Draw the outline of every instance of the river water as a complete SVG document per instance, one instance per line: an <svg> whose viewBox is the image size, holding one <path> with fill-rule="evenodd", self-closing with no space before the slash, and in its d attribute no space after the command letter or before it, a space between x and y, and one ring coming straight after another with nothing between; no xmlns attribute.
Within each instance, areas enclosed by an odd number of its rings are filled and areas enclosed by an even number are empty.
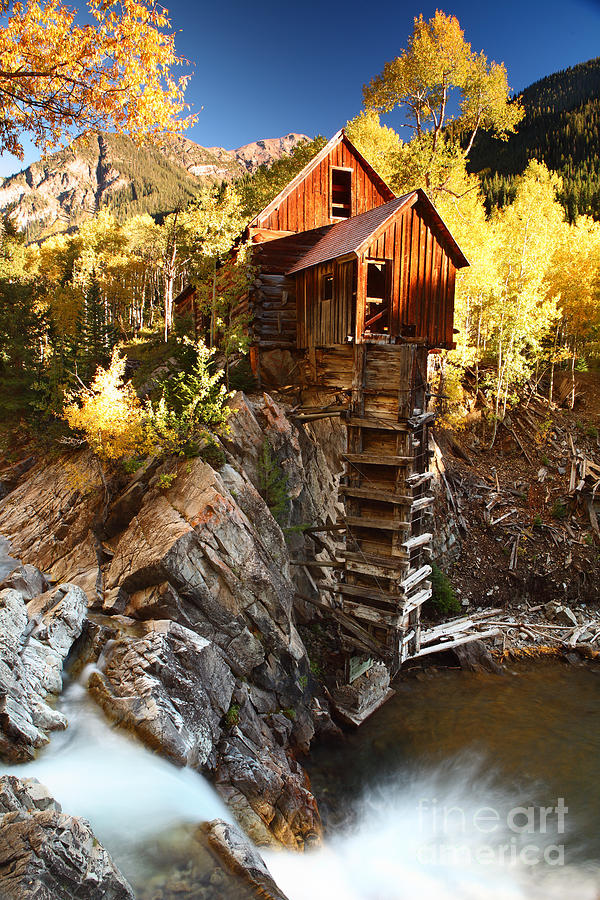
<svg viewBox="0 0 600 900"><path fill-rule="evenodd" d="M341 744L318 747L306 764L326 825L325 847L305 854L266 853L268 868L291 900L539 900L596 900L600 897L598 811L600 804L600 667L572 667L556 663L537 665L501 676L480 675L448 670L399 684L396 696ZM177 769L108 725L79 684L70 684L59 703L71 723L33 763L10 769L15 774L38 777L61 803L66 812L87 817L141 899L177 895L164 888L170 882L180 891L183 871L190 886L203 879L207 890L187 896L237 899L249 896L243 885L221 884L214 860L198 849L194 834L198 822L229 816L213 789L195 772Z"/></svg>
<svg viewBox="0 0 600 900"><path fill-rule="evenodd" d="M300 859L286 855L267 859L273 875L292 900L319 900L332 897L350 900L520 900L555 897L564 900L595 900L600 897L600 667L573 667L556 662L517 669L502 676L446 670L400 684L396 696L340 746L322 747L313 753L308 768L329 834L325 849Z"/></svg>

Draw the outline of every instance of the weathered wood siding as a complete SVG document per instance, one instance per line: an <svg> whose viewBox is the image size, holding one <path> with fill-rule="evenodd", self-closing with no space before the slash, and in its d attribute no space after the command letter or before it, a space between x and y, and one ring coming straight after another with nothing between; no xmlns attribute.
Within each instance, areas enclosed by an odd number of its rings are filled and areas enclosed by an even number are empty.
<svg viewBox="0 0 600 900"><path fill-rule="evenodd" d="M256 276L250 297L249 309L251 316L251 337L258 346L269 349L295 349L297 336L296 325L296 281L294 276L287 277L285 273L323 235L323 228L311 231L267 242L255 246L252 251L252 263L256 270Z"/></svg>
<svg viewBox="0 0 600 900"><path fill-rule="evenodd" d="M417 203L389 223L374 239L359 260L359 302L364 303L361 277L369 259L388 260L392 266L392 279L391 288L392 308L390 326L390 335L413 337L426 341L430 347L451 347L453 343L454 294L456 269L449 255L432 230ZM363 277L366 283L366 270Z"/></svg>
<svg viewBox="0 0 600 900"><path fill-rule="evenodd" d="M352 192L351 215L354 216L367 211L390 200L390 193L386 192L378 179L374 178L370 170L353 152L351 145L344 137L320 163L287 197L283 198L277 209L265 217L259 216L257 224L260 228L291 232L301 232L327 225L338 220L330 218L331 182L331 167L352 168Z"/></svg>
<svg viewBox="0 0 600 900"><path fill-rule="evenodd" d="M386 261L388 265L391 311L388 334L382 338L424 341L430 348L451 348L453 344L455 265L417 203L408 209L402 210L377 233L357 261L340 260L328 262L302 271L296 275L297 289L298 348L320 347L347 342L348 334L357 342L382 339L378 337L364 337L364 314L367 290L367 269L369 261ZM334 299L329 301L322 300L322 278L329 273L334 275ZM352 270L351 289L347 273Z"/></svg>
<svg viewBox="0 0 600 900"><path fill-rule="evenodd" d="M334 261L302 271L296 275L297 328L297 346L301 349L308 347L348 343L348 336L354 336L356 300L356 259L345 261ZM331 299L323 299L323 280L327 274L333 277L333 295Z"/></svg>

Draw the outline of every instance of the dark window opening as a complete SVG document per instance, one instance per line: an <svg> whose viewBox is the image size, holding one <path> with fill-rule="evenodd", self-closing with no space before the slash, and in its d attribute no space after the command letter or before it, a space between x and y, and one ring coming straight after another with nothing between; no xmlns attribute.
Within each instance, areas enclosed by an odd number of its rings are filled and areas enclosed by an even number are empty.
<svg viewBox="0 0 600 900"><path fill-rule="evenodd" d="M322 285L322 300L329 300L333 299L333 274L327 274L323 276Z"/></svg>
<svg viewBox="0 0 600 900"><path fill-rule="evenodd" d="M390 328L390 295L388 275L386 262L368 262L367 267L367 293L365 311L365 324L364 329L365 333L378 334L389 334Z"/></svg>
<svg viewBox="0 0 600 900"><path fill-rule="evenodd" d="M351 216L352 182L352 170L331 168L331 218L347 218Z"/></svg>

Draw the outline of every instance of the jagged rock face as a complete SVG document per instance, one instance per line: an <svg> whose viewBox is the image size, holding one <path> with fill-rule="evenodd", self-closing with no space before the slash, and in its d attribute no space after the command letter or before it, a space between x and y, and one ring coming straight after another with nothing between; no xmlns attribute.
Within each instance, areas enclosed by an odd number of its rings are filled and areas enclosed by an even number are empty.
<svg viewBox="0 0 600 900"><path fill-rule="evenodd" d="M338 486L332 461L325 456L324 448L330 443L342 447L346 431L338 423L316 424L309 430L297 429L290 421L286 409L265 393L260 400L252 400L238 392L231 402L233 413L229 421L230 429L222 440L257 489L261 486L261 462L265 441L268 441L286 478L286 488L289 499L289 521L291 526L312 525L319 521L335 521L341 508L337 500ZM327 440L316 439L312 436L319 426L326 431Z"/></svg>
<svg viewBox="0 0 600 900"><path fill-rule="evenodd" d="M0 592L0 757L15 762L22 762L32 758L36 750L47 742L49 731L67 726L65 718L45 702L46 695L60 693L62 686L62 673L63 663L76 639L81 633L88 606L86 594L75 585L66 584L26 604L24 595L15 590L7 589Z"/></svg>
<svg viewBox="0 0 600 900"><path fill-rule="evenodd" d="M112 861L108 853L96 839L88 822L83 819L65 815L43 786L33 779L21 780L11 776L0 777L0 894L4 900L120 900L135 900L133 892Z"/></svg>
<svg viewBox="0 0 600 900"><path fill-rule="evenodd" d="M211 846L225 863L228 869L241 875L248 884L256 890L256 896L267 897L271 900L287 900L274 881L262 858L242 833L236 828L223 820L217 819L207 824L205 831L208 841Z"/></svg>
<svg viewBox="0 0 600 900"><path fill-rule="evenodd" d="M151 488L128 528L114 541L114 556L106 577L106 608L146 621L143 638L122 637L108 649L102 673L92 676L90 688L109 716L133 727L145 742L176 761L214 772L226 795L235 786L243 822L253 821L257 835L263 839L265 824L284 845L300 846L307 835L320 833L319 815L302 771L280 743L282 732L288 742L306 748L315 731L303 696L309 675L308 659L292 619L294 587L290 578L289 560L283 534L250 480L228 464L218 473L200 459L180 463L174 485L163 493ZM152 620L158 609L188 626ZM294 723L280 713L287 708L298 709ZM240 685L235 679L246 678L253 688ZM246 760L241 776L240 758Z"/></svg>
<svg viewBox="0 0 600 900"><path fill-rule="evenodd" d="M308 139L306 135L295 133L291 133L280 138L259 140L243 146L233 152L237 160L246 167L247 171L254 172L260 165L270 165L273 161L291 153L298 144Z"/></svg>
<svg viewBox="0 0 600 900"><path fill-rule="evenodd" d="M257 488L261 488L261 456L267 439L287 480L289 525L309 524L337 517L337 483L317 439L292 425L283 408L267 395L250 400L237 395L229 434L222 440L228 462L217 471L200 458L148 465L143 477L126 486L107 511L101 554L91 530L98 532L105 494L96 463L86 454L74 454L33 470L5 500L0 515L0 532L14 540L12 552L64 579L70 566L73 580L86 588L93 608L80 647L83 663L99 661L88 687L109 718L134 731L149 746L180 764L189 764L208 774L247 832L259 843L274 842L297 848L319 837L321 829L317 807L295 754L307 751L318 723L328 716L317 701L307 654L294 623L294 595L303 576L290 563L290 547L299 549L304 539L300 533L285 537ZM158 487L162 470L177 475L168 491Z"/></svg>
<svg viewBox="0 0 600 900"><path fill-rule="evenodd" d="M230 706L235 680L218 649L210 642L176 623L167 621L153 621L145 624L143 637L137 638L124 636L112 643L106 653L102 672L93 673L88 684L89 690L111 719L136 732L146 744L179 764L200 768L215 760L215 749L221 734L220 722Z"/></svg>
<svg viewBox="0 0 600 900"><path fill-rule="evenodd" d="M92 598L95 593L98 566L95 542L91 530L103 502L104 491L98 463L88 451L62 457L51 464L38 463L5 499L0 510L0 534L11 541L11 554L52 575L55 582L67 581L80 585Z"/></svg>

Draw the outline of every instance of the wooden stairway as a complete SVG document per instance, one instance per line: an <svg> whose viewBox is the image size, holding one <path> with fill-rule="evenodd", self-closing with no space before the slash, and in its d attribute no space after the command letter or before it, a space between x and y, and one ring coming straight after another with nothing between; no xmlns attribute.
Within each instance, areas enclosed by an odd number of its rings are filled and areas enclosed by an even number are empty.
<svg viewBox="0 0 600 900"><path fill-rule="evenodd" d="M343 552L344 568L334 588L345 616L355 623L351 630L341 624L343 646L349 655L365 654L373 656L374 646L394 674L405 659L416 655L420 648L420 607L431 595L429 548L432 535L429 523L434 499L427 493L429 484L428 426L433 416L425 411L427 350L420 344L385 345L362 344L355 347L354 372L351 403L346 418L348 444L340 495L344 504L345 548ZM390 367L390 351L395 351Z"/></svg>

